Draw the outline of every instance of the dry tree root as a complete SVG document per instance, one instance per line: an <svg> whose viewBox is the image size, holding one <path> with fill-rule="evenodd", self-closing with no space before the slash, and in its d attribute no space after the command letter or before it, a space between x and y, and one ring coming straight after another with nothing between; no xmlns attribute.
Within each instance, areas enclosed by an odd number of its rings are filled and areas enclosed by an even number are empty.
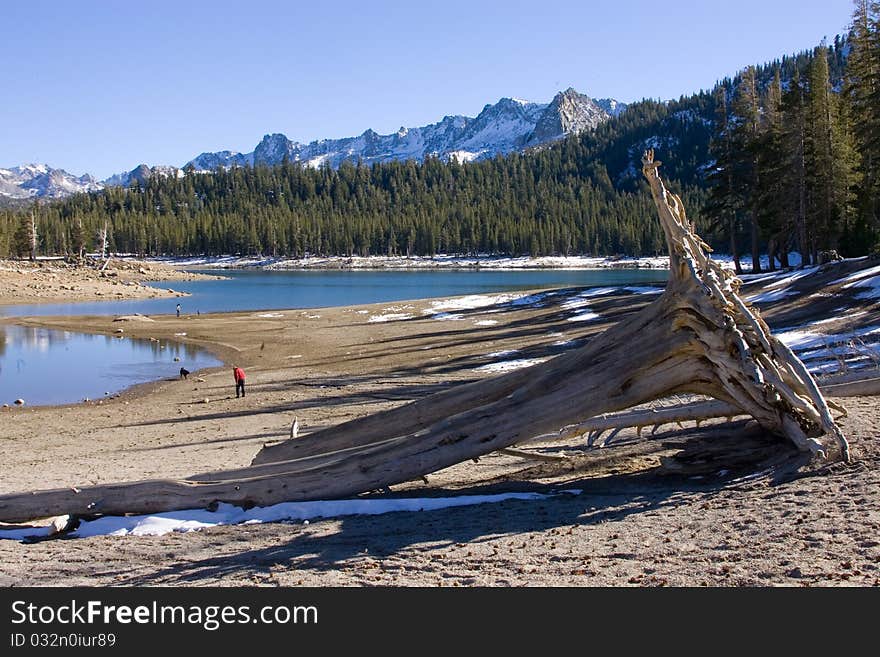
<svg viewBox="0 0 880 657"><path fill-rule="evenodd" d="M266 505L287 501L338 498L382 489L591 419L680 393L707 395L732 407L734 414L750 415L766 430L790 439L800 450L822 461L849 460L848 446L812 376L788 348L772 336L764 321L738 295L740 281L709 258L707 248L686 218L682 201L664 187L651 151L643 156L643 172L649 183L670 252L670 277L664 294L628 321L615 325L580 348L534 366L440 392L404 406L261 449L249 468L195 475L185 480L154 480L0 496L0 521L10 522L67 514L156 512L208 506L219 501L243 506Z"/></svg>

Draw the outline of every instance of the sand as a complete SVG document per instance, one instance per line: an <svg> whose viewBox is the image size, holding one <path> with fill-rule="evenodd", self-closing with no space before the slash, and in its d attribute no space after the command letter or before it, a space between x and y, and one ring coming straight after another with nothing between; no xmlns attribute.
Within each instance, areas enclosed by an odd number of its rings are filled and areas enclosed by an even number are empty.
<svg viewBox="0 0 880 657"><path fill-rule="evenodd" d="M47 541L33 544L0 541L0 585L283 585L571 586L668 585L880 585L880 397L842 399L850 414L839 422L851 442L856 461L779 483L767 476L752 477L761 458L790 450L744 422L663 428L650 440L637 440L634 432L625 432L607 449L586 451L578 444L536 447L541 453L570 455L564 462L550 464L497 453L429 475L428 479L393 487L392 495L427 496L482 492L582 490L581 494L426 512L403 512L289 523L221 527L158 537L101 537ZM156 322L127 322L126 336L165 339L186 331L185 339L208 347L228 364L185 380L168 380L128 390L116 399L50 408L11 408L0 411L0 442L4 453L0 492L192 474L247 465L263 444L286 438L294 416L305 433L400 404L460 382L493 375L482 367L494 361L550 358L657 298L649 295L609 295L589 304L602 320L570 323L569 295L559 295L541 306L504 304L454 312L460 318L443 320L423 314L431 300L339 308L153 317ZM840 298L801 302L789 297L764 312L771 324L788 326L839 307ZM113 333L112 316L17 320L36 325ZM236 400L230 366L234 361L248 372L248 397ZM697 448L714 452L705 468L688 456ZM816 278L816 286L852 271L855 265ZM878 316L874 302L862 303L869 320ZM755 445L751 459L742 457L742 444Z"/></svg>

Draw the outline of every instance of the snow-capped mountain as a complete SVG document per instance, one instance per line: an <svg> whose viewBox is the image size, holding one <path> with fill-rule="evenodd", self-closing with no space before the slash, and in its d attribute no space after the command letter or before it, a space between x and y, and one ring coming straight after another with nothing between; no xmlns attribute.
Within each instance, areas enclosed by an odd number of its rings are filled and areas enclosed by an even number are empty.
<svg viewBox="0 0 880 657"><path fill-rule="evenodd" d="M104 186L88 174L77 177L61 169L54 169L44 164L28 164L7 169L0 168L0 195L15 199L42 198L59 198L79 192L95 191L100 189Z"/></svg>
<svg viewBox="0 0 880 657"><path fill-rule="evenodd" d="M587 96L581 94L570 88L556 95L547 108L541 115L528 139L528 145L533 146L552 141L566 135L594 128L600 123L610 118L610 114L600 107L597 103Z"/></svg>
<svg viewBox="0 0 880 657"><path fill-rule="evenodd" d="M602 99L594 99L595 103L612 117L615 117L619 115L627 108L627 104L618 101L610 98L606 98Z"/></svg>
<svg viewBox="0 0 880 657"><path fill-rule="evenodd" d="M382 136L370 129L357 137L318 140L305 144L289 140L285 135L277 133L265 136L252 154L235 156L259 164L273 165L282 163L284 159L317 167L325 165L337 168L342 161L360 161L366 164L409 159L421 160L429 155L445 160L473 161L547 143L591 128L624 110L625 105L611 99L603 99L601 104L571 88L556 95L550 103L542 104L504 97L495 104L487 104L475 118L457 115L444 117L440 122L421 127L409 128L402 127L395 133ZM206 153L189 162L198 171L209 171L217 167L203 166L216 163L226 167L227 152Z"/></svg>
<svg viewBox="0 0 880 657"><path fill-rule="evenodd" d="M253 165L253 153L243 154L237 152L225 150L216 153L205 152L188 162L185 167L191 165L197 171L212 171L220 167L228 167Z"/></svg>
<svg viewBox="0 0 880 657"><path fill-rule="evenodd" d="M315 167L328 166L336 168L344 161L360 161L366 164L391 161L420 160L430 156L462 162L478 160L542 145L593 128L624 110L626 105L612 99L595 100L570 88L559 93L548 103L534 103L513 98L503 98L494 104L487 104L476 117L453 115L426 126L400 129L393 134L381 135L370 129L355 137L316 140L307 144L291 141L281 133L267 134L250 154L231 151L204 152L180 167L140 165L130 171L114 175L100 182L88 175L77 178L61 170L42 165L30 165L0 170L0 198L24 199L32 197L58 198L78 192L99 190L107 186L127 186L136 180L142 184L153 175L182 177L186 171L210 172L222 167L281 164L285 159Z"/></svg>
<svg viewBox="0 0 880 657"><path fill-rule="evenodd" d="M165 165L159 165L151 167L145 164L141 164L133 170L113 175L100 183L102 188L106 186L130 186L134 180L142 185L153 176L182 178L185 172L181 169L173 166Z"/></svg>

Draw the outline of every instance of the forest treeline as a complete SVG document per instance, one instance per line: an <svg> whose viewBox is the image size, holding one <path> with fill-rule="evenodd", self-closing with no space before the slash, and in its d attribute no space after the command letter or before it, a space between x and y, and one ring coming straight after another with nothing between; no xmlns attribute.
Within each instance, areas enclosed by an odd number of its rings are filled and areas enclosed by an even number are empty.
<svg viewBox="0 0 880 657"><path fill-rule="evenodd" d="M880 2L857 1L849 37L763 66L751 66L709 91L667 102L643 100L594 130L544 147L473 163L443 162L436 158L371 165L345 162L337 169L304 167L298 163L219 170L210 174L187 171L179 178L156 176L146 181L0 213L0 255L75 254L102 249L144 255L431 255L436 253L530 255L653 255L666 250L651 198L639 172L642 150L654 147L669 186L682 196L690 218L714 247L733 255L771 253L771 264L786 264L789 251L799 251L808 263L829 249L852 257L878 248L880 189L876 155L880 125Z"/></svg>
<svg viewBox="0 0 880 657"><path fill-rule="evenodd" d="M0 222L12 252L27 253L31 214L35 216L40 253L72 253L97 249L98 237L106 225L110 251L157 255L177 254L353 255L429 255L437 253L560 254L654 254L666 248L650 197L637 183L635 169L626 185L626 171L617 172L614 182L603 159L629 163L629 154L615 152L632 138L656 132L664 121L671 124L663 132L701 152L675 167L684 171L706 157L710 130L701 122L671 119L677 113L691 115L712 99L704 95L673 103L641 102L614 124L591 136L573 137L537 151L462 164L429 158L421 162L391 162L372 165L344 162L338 169L305 167L297 163L218 170L212 174L186 172L182 178L155 177L127 188L112 188L6 214ZM707 196L692 172L682 191L690 207L700 208Z"/></svg>

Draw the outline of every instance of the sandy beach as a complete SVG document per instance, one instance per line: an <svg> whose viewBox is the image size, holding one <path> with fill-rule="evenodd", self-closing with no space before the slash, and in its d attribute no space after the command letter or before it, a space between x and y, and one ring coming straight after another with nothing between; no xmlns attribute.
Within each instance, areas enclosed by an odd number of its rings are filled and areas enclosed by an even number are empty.
<svg viewBox="0 0 880 657"><path fill-rule="evenodd" d="M616 586L623 585L879 585L880 577L880 397L841 399L849 414L839 422L851 443L855 460L782 482L755 472L755 464L771 453L789 450L746 421L663 427L650 439L625 431L607 448L585 451L583 442L533 447L536 453L570 457L553 462L495 453L392 488L391 496L423 497L514 491L580 493L440 510L223 527L159 536L104 536L25 543L0 540L0 585L171 585L175 586L238 585ZM611 293L589 301L596 321L573 321L570 303L578 292L494 299L483 305L415 301L338 308L151 317L155 322L126 322L125 336L183 340L207 347L228 365L182 380L167 380L131 389L113 399L56 407L0 410L0 441L4 453L0 493L152 478L170 478L247 465L262 445L285 439L296 417L304 434L416 399L461 382L494 375L512 360L538 362L574 347L657 298L650 294ZM795 326L829 317L845 302L861 315L837 311L847 331L877 322L878 302L836 288L822 296L828 285L875 263L842 263L786 284L798 295L780 295L763 313L771 326ZM109 334L118 327L109 316L15 319L19 323ZM248 397L236 400L230 367L234 363L248 371ZM754 446L753 460L740 458L743 441ZM22 293L3 286L6 303ZM753 293L779 291L772 281ZM70 285L59 273L58 285Z"/></svg>

